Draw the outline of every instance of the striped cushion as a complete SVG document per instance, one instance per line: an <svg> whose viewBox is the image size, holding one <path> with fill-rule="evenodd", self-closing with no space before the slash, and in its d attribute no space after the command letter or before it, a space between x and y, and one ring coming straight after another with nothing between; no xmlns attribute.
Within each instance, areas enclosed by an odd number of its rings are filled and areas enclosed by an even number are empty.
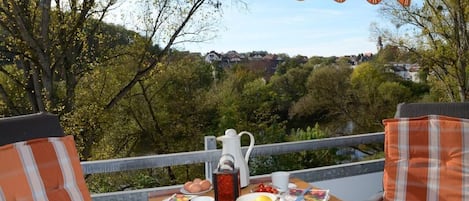
<svg viewBox="0 0 469 201"><path fill-rule="evenodd" d="M401 5L406 6L410 6L411 0L398 0Z"/></svg>
<svg viewBox="0 0 469 201"><path fill-rule="evenodd" d="M36 201L91 201L90 194L85 183L73 136L42 138L28 141L24 141L6 145L0 147L0 201L15 201L13 200Z"/></svg>
<svg viewBox="0 0 469 201"><path fill-rule="evenodd" d="M411 1L412 0L398 0L399 3L404 6L409 6ZM381 2L381 0L367 0L369 3L377 5L375 4L377 4ZM345 0L335 0L336 2L341 3L345 2Z"/></svg>
<svg viewBox="0 0 469 201"><path fill-rule="evenodd" d="M444 116L432 115L413 118L409 118L387 119L383 121L385 128L385 165L383 181L383 185L385 193L384 200L452 200L469 200L469 119L462 119Z"/></svg>
<svg viewBox="0 0 469 201"><path fill-rule="evenodd" d="M381 0L367 0L368 2L372 4L376 4L380 3Z"/></svg>

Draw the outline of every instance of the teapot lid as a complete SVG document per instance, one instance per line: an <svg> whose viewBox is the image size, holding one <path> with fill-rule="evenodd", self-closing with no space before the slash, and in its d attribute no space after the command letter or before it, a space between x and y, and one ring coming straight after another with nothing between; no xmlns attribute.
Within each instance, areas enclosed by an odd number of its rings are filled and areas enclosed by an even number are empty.
<svg viewBox="0 0 469 201"><path fill-rule="evenodd" d="M225 131L225 135L222 135L216 138L219 141L226 141L239 140L239 135L238 137L237 133L235 129L228 129Z"/></svg>
<svg viewBox="0 0 469 201"><path fill-rule="evenodd" d="M233 137L237 136L237 133L235 129L227 129L225 132L225 136L229 137Z"/></svg>

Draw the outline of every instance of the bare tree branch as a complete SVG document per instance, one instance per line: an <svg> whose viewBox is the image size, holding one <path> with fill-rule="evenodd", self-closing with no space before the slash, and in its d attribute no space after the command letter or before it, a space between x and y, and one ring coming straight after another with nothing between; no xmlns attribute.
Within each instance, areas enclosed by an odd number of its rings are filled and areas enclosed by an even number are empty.
<svg viewBox="0 0 469 201"><path fill-rule="evenodd" d="M200 7L204 4L205 0L198 0L194 2L191 8L188 12L181 24L178 25L178 26L172 34L169 40L163 50L156 54L153 58L149 65L135 74L132 80L119 91L111 100L106 106L105 109L109 109L116 105L118 101L122 99L126 93L128 93L139 80L148 74L151 70L155 69L158 63L164 55L168 53L173 44L176 39L186 26L186 25L194 14L197 12ZM153 30L152 35L154 35L159 25L158 21L157 21ZM162 15L160 13L158 18Z"/></svg>

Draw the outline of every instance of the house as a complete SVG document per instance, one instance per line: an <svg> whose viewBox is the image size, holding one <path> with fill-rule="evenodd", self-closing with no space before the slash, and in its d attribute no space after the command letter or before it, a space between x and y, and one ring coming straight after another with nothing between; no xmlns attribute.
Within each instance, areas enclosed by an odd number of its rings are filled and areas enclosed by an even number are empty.
<svg viewBox="0 0 469 201"><path fill-rule="evenodd" d="M212 51L211 51L205 55L205 62L209 63L213 63L215 61L221 61L222 59L222 55L217 53L218 52Z"/></svg>
<svg viewBox="0 0 469 201"><path fill-rule="evenodd" d="M275 54L271 54L265 51L255 51L247 53L239 53L233 50L225 53L218 53L214 51L209 52L204 56L204 60L209 63L217 62L217 66L223 69L227 68L231 68L233 64L241 64L248 69L254 72L263 73L266 80L270 79L270 78L275 72L279 64L284 61L284 59ZM307 62L307 56L303 58Z"/></svg>
<svg viewBox="0 0 469 201"><path fill-rule="evenodd" d="M230 63L238 63L242 61L242 56L237 52L233 50L229 51L223 55L224 58L222 59L228 61Z"/></svg>
<svg viewBox="0 0 469 201"><path fill-rule="evenodd" d="M388 71L394 73L399 76L406 80L409 80L415 82L420 82L420 79L418 75L419 74L420 66L417 64L397 63L392 63L394 64L390 64L386 65Z"/></svg>
<svg viewBox="0 0 469 201"><path fill-rule="evenodd" d="M409 68L410 79L414 82L418 82L417 83L421 81L420 78L419 74L420 70L420 66L417 64L412 64Z"/></svg>
<svg viewBox="0 0 469 201"><path fill-rule="evenodd" d="M254 52L250 52L248 55L248 60L260 60L264 58L267 54L267 52L265 51L252 51Z"/></svg>

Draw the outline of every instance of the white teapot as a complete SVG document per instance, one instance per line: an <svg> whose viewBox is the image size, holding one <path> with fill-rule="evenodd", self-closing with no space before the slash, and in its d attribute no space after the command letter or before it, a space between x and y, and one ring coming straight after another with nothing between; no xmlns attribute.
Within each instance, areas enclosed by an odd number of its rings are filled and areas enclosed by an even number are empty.
<svg viewBox="0 0 469 201"><path fill-rule="evenodd" d="M222 142L222 155L227 154L231 154L234 158L236 168L239 168L240 176L240 187L244 187L248 186L250 182L250 178L248 162L250 154L253 148L255 141L253 135L247 131L243 131L237 134L235 129L228 129L225 131L225 135L217 137L217 140ZM250 139L250 144L245 156L243 158L240 139L243 134L249 135Z"/></svg>

